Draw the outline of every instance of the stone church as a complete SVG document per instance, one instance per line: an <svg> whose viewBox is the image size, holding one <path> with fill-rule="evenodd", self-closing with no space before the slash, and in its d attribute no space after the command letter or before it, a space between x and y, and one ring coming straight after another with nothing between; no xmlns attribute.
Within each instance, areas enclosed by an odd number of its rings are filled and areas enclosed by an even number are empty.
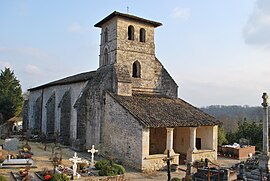
<svg viewBox="0 0 270 181"><path fill-rule="evenodd" d="M128 14L113 12L95 25L95 27L101 28L99 66L97 70L78 74L29 89L30 95L28 102L28 117L24 123L27 128L37 130L47 135L53 135L59 132L61 143L69 145L76 150L84 151L94 145L99 149L99 154L116 159L127 165L141 170L146 169L160 169L164 164L163 160L168 151L174 157L173 162L178 163L182 159L188 162L207 157L211 160L217 159L217 134L219 121L186 102L178 97L178 86L159 60L155 54L154 29L163 24Z"/></svg>

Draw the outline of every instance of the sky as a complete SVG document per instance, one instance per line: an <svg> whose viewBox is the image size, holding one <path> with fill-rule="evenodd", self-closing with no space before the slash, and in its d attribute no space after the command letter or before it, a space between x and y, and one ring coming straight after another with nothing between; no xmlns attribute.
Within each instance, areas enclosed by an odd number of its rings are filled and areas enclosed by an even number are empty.
<svg viewBox="0 0 270 181"><path fill-rule="evenodd" d="M155 38L156 56L175 80L179 87L178 91L179 97L196 106L223 105L239 105L260 106L263 92L270 94L270 0L223 0L219 1L211 0L171 0L167 1L159 0L116 0L112 1L106 0L93 1L85 0L11 0L0 0L0 69L7 67L11 68L22 85L23 91L67 76L98 69L100 36L100 29L93 25L114 11L130 14L160 22L164 25L155 29Z"/></svg>

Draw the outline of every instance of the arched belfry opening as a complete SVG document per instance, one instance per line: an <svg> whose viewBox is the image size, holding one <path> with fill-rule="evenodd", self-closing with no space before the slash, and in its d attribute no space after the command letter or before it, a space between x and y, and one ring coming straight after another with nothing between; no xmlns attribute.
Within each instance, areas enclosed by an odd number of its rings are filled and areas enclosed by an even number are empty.
<svg viewBox="0 0 270 181"><path fill-rule="evenodd" d="M134 40L134 28L131 24L129 27L128 25L128 40Z"/></svg>
<svg viewBox="0 0 270 181"><path fill-rule="evenodd" d="M140 78L141 76L141 66L139 62L140 61L135 61L133 64L132 77L136 78Z"/></svg>
<svg viewBox="0 0 270 181"><path fill-rule="evenodd" d="M108 41L108 28L105 28L104 35L104 43L107 43Z"/></svg>
<svg viewBox="0 0 270 181"><path fill-rule="evenodd" d="M109 63L108 49L106 48L105 47L104 54L104 58L103 65L108 65Z"/></svg>
<svg viewBox="0 0 270 181"><path fill-rule="evenodd" d="M141 28L140 31L140 42L145 42L146 40L146 32L144 28Z"/></svg>

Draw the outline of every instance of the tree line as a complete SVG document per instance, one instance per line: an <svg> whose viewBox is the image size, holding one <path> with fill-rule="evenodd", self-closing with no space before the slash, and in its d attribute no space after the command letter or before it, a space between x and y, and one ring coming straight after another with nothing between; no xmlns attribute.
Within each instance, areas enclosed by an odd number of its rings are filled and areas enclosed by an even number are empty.
<svg viewBox="0 0 270 181"><path fill-rule="evenodd" d="M6 122L11 118L15 116L20 116L22 109L23 103L23 99L21 86L19 81L16 77L13 71L10 70L10 68L6 68L3 70L1 70L0 77L0 125Z"/></svg>
<svg viewBox="0 0 270 181"><path fill-rule="evenodd" d="M215 106L211 106L200 108L205 112L215 117L220 120L224 124L219 128L218 137L218 144L220 145L238 143L241 138L245 138L245 139L249 140L249 144L256 146L257 151L262 149L262 143L263 127L262 123L263 109L262 107L236 106L232 106L216 105Z"/></svg>

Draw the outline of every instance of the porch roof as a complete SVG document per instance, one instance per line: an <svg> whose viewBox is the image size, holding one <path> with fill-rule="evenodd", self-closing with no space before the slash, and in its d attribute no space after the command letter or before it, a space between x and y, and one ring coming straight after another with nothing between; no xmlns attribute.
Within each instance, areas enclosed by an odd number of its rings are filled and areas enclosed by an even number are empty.
<svg viewBox="0 0 270 181"><path fill-rule="evenodd" d="M144 95L140 94L131 96L121 96L111 93L109 93L114 99L135 117L143 126L148 127L185 127L206 126L210 126L217 125L221 124L219 120L205 113L201 110L195 107L190 104L179 98L172 98L156 95Z"/></svg>

